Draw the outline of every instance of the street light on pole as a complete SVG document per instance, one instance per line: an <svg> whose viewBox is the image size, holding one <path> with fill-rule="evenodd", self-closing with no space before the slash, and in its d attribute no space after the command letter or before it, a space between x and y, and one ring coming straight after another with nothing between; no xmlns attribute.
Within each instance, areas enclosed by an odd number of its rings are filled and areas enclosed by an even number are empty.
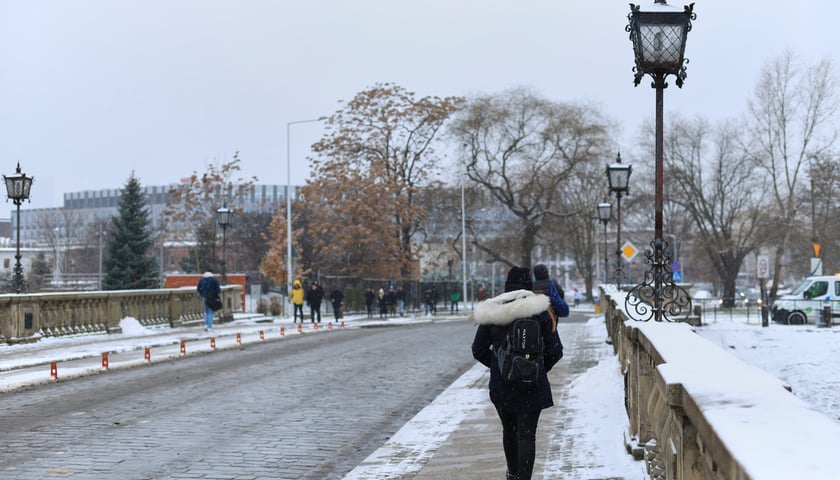
<svg viewBox="0 0 840 480"><path fill-rule="evenodd" d="M221 208L217 209L216 213L218 224L222 227L223 239L223 243L222 252L223 256L221 268L222 285L227 285L226 268L226 229L231 222L233 214L233 210L227 207L225 202Z"/></svg>
<svg viewBox="0 0 840 480"><path fill-rule="evenodd" d="M606 171L610 193L615 193L617 200L617 225L616 268L615 272L616 278L616 286L620 289L623 274L622 270L621 249L621 196L629 194L629 179L632 170L632 166L628 164L621 164L620 151L616 157L616 162L612 164L607 165Z"/></svg>
<svg viewBox="0 0 840 480"><path fill-rule="evenodd" d="M690 298L684 290L674 284L671 268L671 253L663 237L663 191L664 177L663 90L667 87L666 76L675 75L677 86L681 88L686 77L686 60L684 56L687 36L697 15L693 12L693 3L682 8L670 6L663 0L657 0L654 4L645 8L632 4L625 30L630 34L635 56L634 82L637 87L644 75L650 75L653 80L651 86L656 90L655 119L655 238L651 244L652 250L645 251L646 261L650 266L643 282L632 289L626 299L628 315L638 320L670 321L673 316L681 314L684 308L690 311ZM653 301L652 313L647 305Z"/></svg>
<svg viewBox="0 0 840 480"><path fill-rule="evenodd" d="M22 172L18 161L15 174L9 176L3 175L4 181L6 186L8 199L12 200L16 208L16 263L14 269L14 275L13 282L16 293L20 295L24 285L22 273L20 246L21 242L20 235L20 206L23 201L29 199L31 186L35 177L29 177Z"/></svg>
<svg viewBox="0 0 840 480"><path fill-rule="evenodd" d="M291 180L291 172L290 133L292 125L315 122L319 122L328 119L324 116L312 119L287 122L286 131L287 155L287 182L286 193L287 243L286 268L287 268L287 295L291 295L291 288L293 280L292 249L292 229L291 206L291 191L292 187Z"/></svg>
<svg viewBox="0 0 840 480"><path fill-rule="evenodd" d="M607 241L607 227L612 215L612 204L604 202L597 205L597 212L599 221L603 224L604 228L604 283L608 283L608 264Z"/></svg>

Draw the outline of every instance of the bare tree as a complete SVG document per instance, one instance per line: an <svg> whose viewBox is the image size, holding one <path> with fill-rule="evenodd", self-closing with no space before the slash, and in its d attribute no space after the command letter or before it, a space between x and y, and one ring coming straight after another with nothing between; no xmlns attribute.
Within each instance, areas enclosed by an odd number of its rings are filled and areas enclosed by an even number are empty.
<svg viewBox="0 0 840 480"><path fill-rule="evenodd" d="M721 280L725 305L732 306L735 299L737 277L746 256L755 250L759 242L759 229L763 219L763 176L757 175L749 166L746 153L741 148L740 133L734 122L723 122L715 128L702 118L690 120L677 117L669 122L670 127L665 139L665 154L669 161L669 200L679 206L690 217L694 231L694 245L701 249Z"/></svg>
<svg viewBox="0 0 840 480"><path fill-rule="evenodd" d="M503 252L496 252L496 258L504 258L509 265L531 266L533 251L543 228L556 220L566 184L582 165L603 159L611 144L608 134L610 124L600 111L593 107L579 104L551 102L526 89L519 88L496 95L478 96L453 121L452 136L464 147L467 177L486 192L519 222L509 233L518 239L518 259L507 258Z"/></svg>
<svg viewBox="0 0 840 480"><path fill-rule="evenodd" d="M824 60L806 67L789 51L765 64L748 107L749 114L746 125L751 137L749 147L754 153L754 164L770 176L769 190L774 211L777 217L776 224L784 226L784 233L775 244L775 256L773 278L770 296L775 297L780 281L784 257L787 252L797 217L803 210L798 200L797 190L801 188L810 158L827 154L836 142L837 130L833 123L838 107L838 97L835 88L837 76L830 61Z"/></svg>

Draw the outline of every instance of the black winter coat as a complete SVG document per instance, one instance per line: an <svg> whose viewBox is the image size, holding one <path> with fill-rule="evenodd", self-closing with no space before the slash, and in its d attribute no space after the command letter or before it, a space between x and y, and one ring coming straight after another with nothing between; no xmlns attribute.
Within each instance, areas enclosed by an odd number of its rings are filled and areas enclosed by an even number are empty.
<svg viewBox="0 0 840 480"><path fill-rule="evenodd" d="M549 305L549 300L547 296L524 290L518 290L513 292L508 292L480 303L476 305L475 317L479 325L472 344L472 352L475 359L490 368L489 392L491 401L498 410L513 412L529 412L538 411L553 406L553 399L547 373L563 356L563 347L557 331L552 331L551 319L546 311ZM500 349L508 330L508 325L517 318L527 317L535 315L540 319L544 345L544 360L545 370L536 388L529 391L520 391L503 383L497 360L496 352Z"/></svg>

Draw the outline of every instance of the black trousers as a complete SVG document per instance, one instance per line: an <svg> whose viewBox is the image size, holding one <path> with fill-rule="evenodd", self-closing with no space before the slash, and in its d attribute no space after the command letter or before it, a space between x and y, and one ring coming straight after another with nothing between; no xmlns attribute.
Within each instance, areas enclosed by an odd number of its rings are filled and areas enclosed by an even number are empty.
<svg viewBox="0 0 840 480"><path fill-rule="evenodd" d="M517 475L519 480L531 480L535 457L535 446L536 430L541 411L520 413L497 410L503 429L503 445L508 471L513 474Z"/></svg>

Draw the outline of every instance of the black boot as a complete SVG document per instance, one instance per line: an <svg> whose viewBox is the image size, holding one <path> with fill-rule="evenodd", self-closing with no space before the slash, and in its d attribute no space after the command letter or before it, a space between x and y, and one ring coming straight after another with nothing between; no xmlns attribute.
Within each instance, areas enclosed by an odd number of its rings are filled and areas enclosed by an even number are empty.
<svg viewBox="0 0 840 480"><path fill-rule="evenodd" d="M519 480L519 478L518 474L513 474L509 472L506 472L506 480Z"/></svg>

